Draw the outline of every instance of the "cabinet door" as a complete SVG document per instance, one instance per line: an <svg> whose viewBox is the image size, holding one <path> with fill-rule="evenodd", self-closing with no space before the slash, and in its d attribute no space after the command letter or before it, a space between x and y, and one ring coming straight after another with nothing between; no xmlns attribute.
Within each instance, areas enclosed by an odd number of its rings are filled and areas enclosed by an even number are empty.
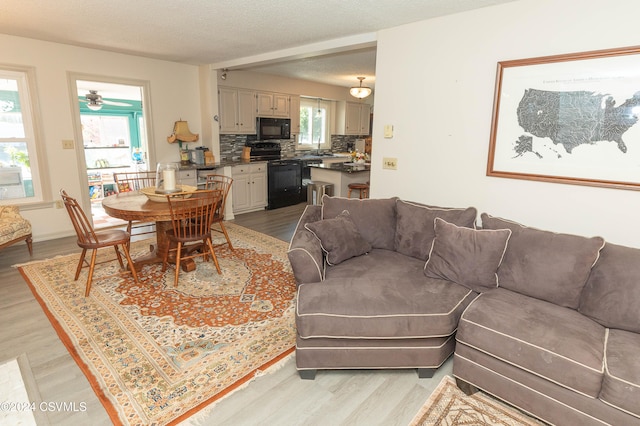
<svg viewBox="0 0 640 426"><path fill-rule="evenodd" d="M273 94L273 115L277 117L282 117L286 118L290 117L290 105L289 96L284 94Z"/></svg>
<svg viewBox="0 0 640 426"><path fill-rule="evenodd" d="M220 133L228 133L235 134L238 129L238 93L236 89L224 88L220 87L218 92L219 94L219 117Z"/></svg>
<svg viewBox="0 0 640 426"><path fill-rule="evenodd" d="M256 134L256 95L254 91L238 90L237 94L238 104L238 132L245 134Z"/></svg>
<svg viewBox="0 0 640 426"><path fill-rule="evenodd" d="M233 211L239 211L247 209L251 207L250 193L250 189L251 183L250 174L239 174L241 175L232 174L234 181L232 187L232 203Z"/></svg>
<svg viewBox="0 0 640 426"><path fill-rule="evenodd" d="M291 134L300 134L300 96L290 96L290 107L291 129Z"/></svg>
<svg viewBox="0 0 640 426"><path fill-rule="evenodd" d="M259 92L257 94L257 115L260 116L269 117L273 116L273 93Z"/></svg>
<svg viewBox="0 0 640 426"><path fill-rule="evenodd" d="M371 109L369 105L363 104L361 106L360 129L359 135L370 135L370 129Z"/></svg>
<svg viewBox="0 0 640 426"><path fill-rule="evenodd" d="M358 135L360 132L361 108L361 104L355 103L347 102L346 106L345 129L345 134L350 135Z"/></svg>
<svg viewBox="0 0 640 426"><path fill-rule="evenodd" d="M263 172L259 173L251 173L251 207L263 207L267 206L267 177L266 173Z"/></svg>

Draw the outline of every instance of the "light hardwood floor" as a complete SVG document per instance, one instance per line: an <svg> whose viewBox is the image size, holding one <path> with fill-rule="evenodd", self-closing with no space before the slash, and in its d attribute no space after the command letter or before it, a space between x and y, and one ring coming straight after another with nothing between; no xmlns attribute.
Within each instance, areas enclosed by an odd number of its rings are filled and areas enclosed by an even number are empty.
<svg viewBox="0 0 640 426"><path fill-rule="evenodd" d="M281 364L242 388L187 420L185 424L208 425L407 425L443 376L451 373L451 359L431 379L419 379L415 370L360 371L319 371L314 381L300 380L295 368L295 359L291 356ZM0 361L26 354L42 400L48 402L84 403L87 409L73 412L52 411L45 413L52 425L107 425L111 423L104 409L81 371L62 343L25 282L13 265L80 251L73 236L59 239L34 243L34 255L31 259L24 243L0 250ZM236 216L233 222L286 241L290 239L304 204L274 210L249 213Z"/></svg>

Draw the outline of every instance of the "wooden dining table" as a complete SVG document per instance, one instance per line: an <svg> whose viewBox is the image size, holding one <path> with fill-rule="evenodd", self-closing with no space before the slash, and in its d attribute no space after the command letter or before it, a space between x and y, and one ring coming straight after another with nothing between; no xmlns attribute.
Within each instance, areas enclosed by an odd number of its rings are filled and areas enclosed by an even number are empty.
<svg viewBox="0 0 640 426"><path fill-rule="evenodd" d="M102 202L103 209L110 216L127 221L155 222L156 226L156 244L150 246L150 250L148 254L134 259L134 267L139 271L143 265L147 264L162 263L163 259L163 254L167 247L171 243L166 232L172 230L171 213L169 203L160 201L152 201L143 193L139 191L132 191L119 193L105 197ZM181 262L181 266L184 271L191 271L195 269L195 263L191 258ZM197 196L196 192L192 196Z"/></svg>

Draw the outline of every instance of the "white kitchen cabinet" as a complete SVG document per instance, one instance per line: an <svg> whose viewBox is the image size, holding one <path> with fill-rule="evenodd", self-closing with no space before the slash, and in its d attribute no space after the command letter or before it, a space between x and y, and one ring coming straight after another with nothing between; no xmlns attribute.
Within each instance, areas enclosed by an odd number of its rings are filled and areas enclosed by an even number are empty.
<svg viewBox="0 0 640 426"><path fill-rule="evenodd" d="M219 87L219 121L221 134L256 134L256 95L255 91L233 88Z"/></svg>
<svg viewBox="0 0 640 426"><path fill-rule="evenodd" d="M232 167L232 176L233 180L232 189L232 197L233 211L235 214L264 209L267 205L267 162L263 163L256 163L237 165Z"/></svg>
<svg viewBox="0 0 640 426"><path fill-rule="evenodd" d="M286 94L275 93L271 92L257 92L257 116L262 117L275 117L290 118L290 96Z"/></svg>
<svg viewBox="0 0 640 426"><path fill-rule="evenodd" d="M198 183L197 182L197 169L179 169L178 174L178 180L179 184L184 185L188 185L197 188Z"/></svg>
<svg viewBox="0 0 640 426"><path fill-rule="evenodd" d="M290 95L290 107L291 129L291 134L300 134L300 96L294 95Z"/></svg>
<svg viewBox="0 0 640 426"><path fill-rule="evenodd" d="M352 135L364 136L370 134L370 116L371 106L365 103L349 102L338 102L337 107L337 134Z"/></svg>

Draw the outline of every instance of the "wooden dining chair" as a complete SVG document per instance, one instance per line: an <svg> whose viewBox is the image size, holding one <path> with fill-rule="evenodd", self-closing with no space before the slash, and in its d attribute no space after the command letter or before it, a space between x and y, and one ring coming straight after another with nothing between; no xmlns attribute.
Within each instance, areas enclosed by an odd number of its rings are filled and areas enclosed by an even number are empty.
<svg viewBox="0 0 640 426"><path fill-rule="evenodd" d="M114 173L113 175L116 186L119 193L135 191L148 187L156 187L156 171L141 171L139 172L126 172ZM129 220L127 226L127 231L130 235L134 235L134 230L136 230L135 236L136 235L152 234L156 232L154 222L134 222Z"/></svg>
<svg viewBox="0 0 640 426"><path fill-rule="evenodd" d="M174 286L178 285L181 261L201 256L205 258L211 257L218 273L221 274L220 266L211 241L212 223L215 213L219 209L223 199L223 190L201 190L194 193L188 198L181 197L179 193L167 196L171 214L172 229L168 230L166 234L170 242L166 247L163 257L163 263L162 272L166 271L170 252L175 252L175 273ZM191 251L190 246L200 249Z"/></svg>
<svg viewBox="0 0 640 426"><path fill-rule="evenodd" d="M85 292L86 298L90 293L98 249L109 247L113 247L120 265L122 269L126 269L118 246L121 246L127 260L129 269L136 283L138 283L138 278L128 249L128 245L130 241L130 234L126 231L115 229L111 229L95 231L77 200L69 196L66 191L61 189L60 192L63 202L72 222L75 231L77 235L77 243L82 251L75 274L74 281L77 281L84 264L87 250L92 250L91 259L88 265L89 269ZM97 263L99 264L112 261L113 259Z"/></svg>
<svg viewBox="0 0 640 426"><path fill-rule="evenodd" d="M212 230L223 234L230 249L233 251L234 249L224 224L225 217L224 219L227 198L233 182L232 178L228 176L216 174L211 174L206 176L206 189L213 190L221 190L223 193L223 198L222 203L214 216L212 225L219 224L220 230L214 228ZM225 243L215 245L224 245Z"/></svg>

